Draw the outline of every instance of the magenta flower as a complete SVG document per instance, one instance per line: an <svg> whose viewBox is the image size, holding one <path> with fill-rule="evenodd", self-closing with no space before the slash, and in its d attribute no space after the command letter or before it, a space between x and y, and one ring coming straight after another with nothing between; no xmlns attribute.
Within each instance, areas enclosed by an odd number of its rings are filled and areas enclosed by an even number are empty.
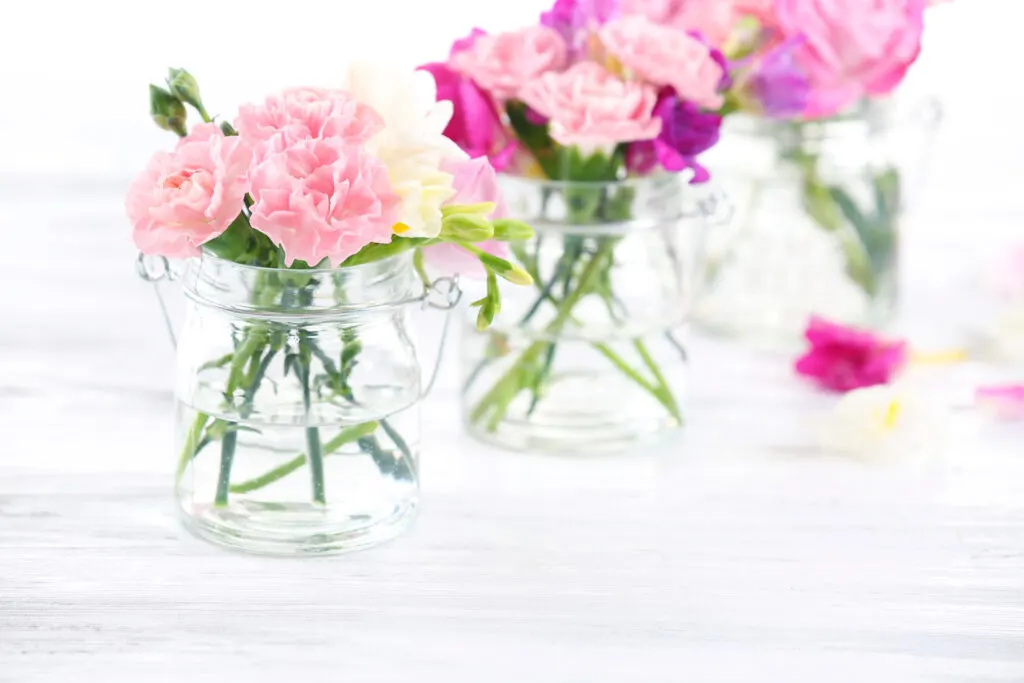
<svg viewBox="0 0 1024 683"><path fill-rule="evenodd" d="M479 28L473 28L468 35L455 41L450 48L449 59L456 54L470 49L479 37L487 35L487 32Z"/></svg>
<svg viewBox="0 0 1024 683"><path fill-rule="evenodd" d="M492 98L488 95L471 80L442 63L430 63L419 68L432 74L436 83L438 101L450 101L453 105L453 115L443 133L472 158L487 156L499 171L510 162L509 145Z"/></svg>
<svg viewBox="0 0 1024 683"><path fill-rule="evenodd" d="M645 174L658 164L667 171L678 172L688 168L695 172L691 183L702 183L710 178L705 168L698 163L696 157L716 144L719 138L722 117L718 113L702 111L696 104L682 100L670 91L665 91L655 108L654 114L662 123L660 135L653 140L635 142L628 147L627 160L630 170L636 173Z"/></svg>
<svg viewBox="0 0 1024 683"><path fill-rule="evenodd" d="M811 346L807 353L797 360L795 366L797 373L813 379L823 388L837 392L845 392L855 389L888 383L905 362L907 354L905 342L882 340L869 332L839 325L815 316L811 318L805 336Z"/></svg>

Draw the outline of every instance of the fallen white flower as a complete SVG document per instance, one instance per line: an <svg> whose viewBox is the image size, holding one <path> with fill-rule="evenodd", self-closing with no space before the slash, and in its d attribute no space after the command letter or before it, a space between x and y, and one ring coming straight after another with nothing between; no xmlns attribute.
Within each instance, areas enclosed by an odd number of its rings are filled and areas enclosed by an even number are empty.
<svg viewBox="0 0 1024 683"><path fill-rule="evenodd" d="M919 458L937 454L945 449L947 438L947 412L923 394L911 390L904 385L897 384L871 387L852 391L843 396L823 424L819 437L819 444L827 450L861 458Z"/></svg>

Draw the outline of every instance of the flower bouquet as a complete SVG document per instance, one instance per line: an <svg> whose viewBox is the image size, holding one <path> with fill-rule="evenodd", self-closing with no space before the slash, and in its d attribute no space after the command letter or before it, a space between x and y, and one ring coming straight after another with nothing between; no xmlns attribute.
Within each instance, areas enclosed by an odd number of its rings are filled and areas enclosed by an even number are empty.
<svg viewBox="0 0 1024 683"><path fill-rule="evenodd" d="M721 142L708 162L738 207L731 234L722 232L709 247L707 279L695 315L700 322L723 331L794 340L810 315L819 314L850 323L875 325L886 322L896 308L899 225L915 180L907 177L922 164L932 120L904 126L890 95L901 83L920 52L927 0L690 0L682 12L661 12L658 20L698 30L727 55L732 83L725 108L731 114ZM665 3L636 1L651 13Z"/></svg>
<svg viewBox="0 0 1024 683"><path fill-rule="evenodd" d="M429 283L422 265L422 248L444 242L473 256L489 276L529 285L530 275L504 258L485 251L477 244L529 236L528 225L493 215L498 201L493 169L485 158L471 159L443 134L453 105L436 101L431 75L362 64L352 67L341 89L295 88L242 107L232 123L209 115L193 76L172 68L165 86L150 86L153 121L181 137L172 152L158 152L129 190L127 208L136 245L144 255L185 260L181 277L188 305L177 348L178 458L176 490L186 523L199 534L225 545L266 553L325 552L367 546L395 535L413 518L418 492L419 403L425 391L410 322L410 304L454 305L460 293L453 280ZM501 304L497 289L488 292L486 307L495 313ZM186 106L203 120L189 128Z"/></svg>
<svg viewBox="0 0 1024 683"><path fill-rule="evenodd" d="M500 171L510 215L534 225L535 237L510 243L515 262L531 276L535 287L508 296L506 323L470 336L464 352L464 417L474 435L512 448L577 452L616 449L683 424L677 387L686 353L675 335L688 307L687 270L702 238L700 210L684 184L709 178L697 157L716 143L729 80L724 56L700 36L638 16L619 15L609 2L561 0L533 26L495 35L478 30L453 45L447 61L422 66L437 78L439 98L453 101L456 110L446 133L471 156L487 156ZM491 318L485 304L476 319L481 330ZM498 287L492 276L486 290Z"/></svg>

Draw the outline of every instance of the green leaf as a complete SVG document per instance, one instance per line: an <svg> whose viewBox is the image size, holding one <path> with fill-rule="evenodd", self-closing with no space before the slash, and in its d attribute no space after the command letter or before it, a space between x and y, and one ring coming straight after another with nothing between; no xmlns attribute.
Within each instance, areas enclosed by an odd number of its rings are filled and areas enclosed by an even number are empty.
<svg viewBox="0 0 1024 683"><path fill-rule="evenodd" d="M393 256L419 246L426 246L435 241L429 238L411 238L394 236L390 242L385 244L372 243L365 246L358 252L344 261L341 267L346 267L365 264Z"/></svg>
<svg viewBox="0 0 1024 683"><path fill-rule="evenodd" d="M506 112L510 126L515 133L518 140L534 156L546 176L553 179L557 178L558 163L555 151L555 144L549 134L547 124L537 124L530 122L526 115L527 108L525 104L516 100L510 100L506 105Z"/></svg>
<svg viewBox="0 0 1024 683"><path fill-rule="evenodd" d="M866 237L872 232L873 228L870 220L860 210L850 195L843 189L839 187L833 186L828 188L829 195L835 203L844 217L855 229L862 241L866 243Z"/></svg>
<svg viewBox="0 0 1024 683"><path fill-rule="evenodd" d="M244 214L240 214L223 233L216 238L208 242L203 246L222 259L233 261L241 261L249 249L252 230Z"/></svg>
<svg viewBox="0 0 1024 683"><path fill-rule="evenodd" d="M805 210L818 225L829 232L841 231L843 219L840 209L836 204L828 188L814 175L805 176L803 201Z"/></svg>
<svg viewBox="0 0 1024 683"><path fill-rule="evenodd" d="M899 173L896 169L889 169L875 176L873 185L875 194L876 212L876 225L880 227L884 226L891 230L895 227L894 220L900 213L902 200L901 191L901 181Z"/></svg>

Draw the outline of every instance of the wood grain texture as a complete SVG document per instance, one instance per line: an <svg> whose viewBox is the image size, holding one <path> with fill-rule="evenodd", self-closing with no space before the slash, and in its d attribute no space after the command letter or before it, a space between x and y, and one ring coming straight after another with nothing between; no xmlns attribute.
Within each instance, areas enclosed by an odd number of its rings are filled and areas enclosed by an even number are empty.
<svg viewBox="0 0 1024 683"><path fill-rule="evenodd" d="M348 556L300 561L254 558L220 551L188 536L175 521L170 496L170 353L149 290L134 275L117 197L120 189L99 185L48 208L39 231L3 231L13 253L26 253L44 239L56 256L48 267L14 259L0 274L0 661L0 683L99 681L106 683L444 680L461 683L635 681L1024 682L1024 460L1020 427L985 424L962 410L951 417L957 428L945 454L919 462L860 463L815 452L810 427L832 402L791 379L787 357L759 355L706 340L694 340L688 431L659 449L590 460L506 454L476 445L460 433L450 361L425 416L423 509L411 534L378 549ZM956 298L963 253L957 246L922 243L908 267L924 275L943 269L943 279L918 278L908 297L925 330L935 311L969 306ZM978 379L1002 376L992 367L938 369L919 378L956 405ZM3 228L37 219L38 196L0 194Z"/></svg>

